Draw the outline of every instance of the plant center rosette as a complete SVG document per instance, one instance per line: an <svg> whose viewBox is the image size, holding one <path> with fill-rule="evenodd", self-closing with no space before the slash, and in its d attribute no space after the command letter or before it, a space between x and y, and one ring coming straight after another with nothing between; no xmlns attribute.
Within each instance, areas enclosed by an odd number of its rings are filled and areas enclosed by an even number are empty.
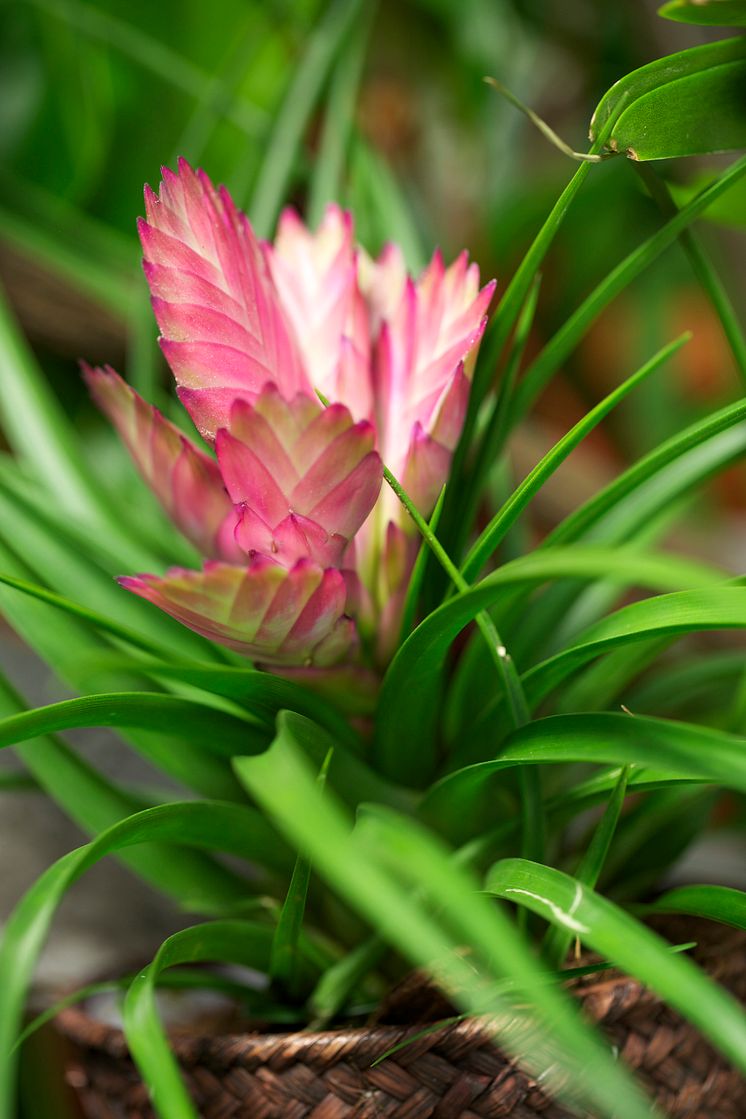
<svg viewBox="0 0 746 1119"><path fill-rule="evenodd" d="M416 281L407 273L401 249L389 244L375 261L355 245L352 215L331 204L316 232L309 231L292 209L282 213L274 244L260 242L227 191L181 160L176 174L164 168L159 195L145 188L146 216L139 226L145 269L164 354L176 380L178 395L204 442L197 446L108 367L84 370L92 395L118 430L138 468L172 521L205 559L201 571L175 567L164 573L121 577L120 583L204 636L273 671L317 674L342 665L369 673L383 668L398 643L403 606L419 543L414 524L382 478L384 462L424 516L429 516L445 483L466 412L472 370L495 282L480 288L478 268L463 253L447 268L438 251Z"/></svg>

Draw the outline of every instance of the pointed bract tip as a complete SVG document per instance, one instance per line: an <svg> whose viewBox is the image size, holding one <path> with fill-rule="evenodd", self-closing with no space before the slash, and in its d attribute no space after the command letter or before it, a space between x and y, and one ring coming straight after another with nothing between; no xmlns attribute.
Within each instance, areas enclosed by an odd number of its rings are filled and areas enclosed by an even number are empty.
<svg viewBox="0 0 746 1119"><path fill-rule="evenodd" d="M296 226L301 226L305 229L304 224L297 209L291 205L285 205L281 211L278 220L278 229L285 224L290 224Z"/></svg>
<svg viewBox="0 0 746 1119"><path fill-rule="evenodd" d="M115 577L115 581L121 586L126 589L136 591L147 588L147 580L153 576L143 575L145 576L119 576Z"/></svg>

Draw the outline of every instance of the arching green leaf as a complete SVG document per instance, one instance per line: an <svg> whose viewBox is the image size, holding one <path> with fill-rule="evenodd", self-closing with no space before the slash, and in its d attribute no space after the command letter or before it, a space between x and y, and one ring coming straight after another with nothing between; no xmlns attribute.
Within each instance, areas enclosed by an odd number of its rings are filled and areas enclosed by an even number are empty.
<svg viewBox="0 0 746 1119"><path fill-rule="evenodd" d="M670 20L703 26L732 27L746 27L746 0L670 0L657 11L659 15Z"/></svg>
<svg viewBox="0 0 746 1119"><path fill-rule="evenodd" d="M746 744L742 738L694 725L621 713L604 712L595 714L560 715L534 721L510 735L496 759L464 767L445 777L425 795L420 812L449 829L469 814L471 804L494 774L518 765L553 765L563 763L594 763L659 769L688 779L746 791Z"/></svg>
<svg viewBox="0 0 746 1119"><path fill-rule="evenodd" d="M693 962L682 955L671 953L665 941L612 903L571 877L555 869L518 859L508 859L496 864L488 874L485 885L486 891L532 910L555 925L569 930L586 944L647 985L698 1027L738 1069L746 1072L746 1014L735 998L706 976Z"/></svg>
<svg viewBox="0 0 746 1119"><path fill-rule="evenodd" d="M566 577L619 579L623 583L672 586L672 581L680 586L707 583L717 576L698 565L694 567L682 560L610 549L573 548L539 551L506 564L469 590L458 595L433 612L410 636L398 651L384 679L379 704L377 747L379 763L385 772L416 784L422 783L421 758L429 756L438 726L441 672L451 644L459 632L481 611L494 605L508 588ZM589 652L586 660L596 654ZM583 663L578 653L577 663Z"/></svg>

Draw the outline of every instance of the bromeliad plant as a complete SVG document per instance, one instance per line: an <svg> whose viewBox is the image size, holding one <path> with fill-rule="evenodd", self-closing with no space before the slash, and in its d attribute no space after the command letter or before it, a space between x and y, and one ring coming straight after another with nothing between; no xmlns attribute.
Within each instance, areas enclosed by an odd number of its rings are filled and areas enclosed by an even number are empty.
<svg viewBox="0 0 746 1119"><path fill-rule="evenodd" d="M688 226L746 172L741 158L679 210L646 164L645 180L666 214L660 228L615 267L517 378L538 292L537 271L562 218L597 158L623 150L643 160L746 145L742 113L730 112L746 66L741 38L654 63L614 86L595 115L592 146L507 287L482 340L492 293L463 255L447 268L438 253L415 281L394 246L373 260L356 244L351 216L332 205L315 231L288 210L271 245L261 243L227 193L183 161L147 199L141 235L153 304L179 397L201 437L187 435L108 368L84 371L91 390L183 541L161 520L154 535L144 488L130 505L89 465L6 314L2 321L6 432L19 457L0 466L2 608L14 626L80 696L30 711L5 681L0 688L0 745L13 745L30 777L94 837L51 867L20 902L7 924L0 952L0 1118L13 1116L13 1056L33 967L59 903L75 879L111 853L201 920L167 940L139 976L121 980L126 1038L163 1119L195 1119L158 1015L155 991L160 982L211 983L209 972L183 970L195 962L246 964L267 976L266 989L231 984L248 1017L279 1026L362 1021L393 979L413 965L429 969L461 1012L485 1015L503 1046L576 1106L619 1119L650 1116L649 1102L556 982L575 938L656 990L746 1073L746 1016L729 995L640 920L639 907L699 913L746 928L745 895L719 886L691 887L648 901L664 870L704 825L721 788L746 793L742 706L743 652L660 657L682 634L746 627L746 588L731 573L652 547L687 494L746 450L746 404L741 397L660 444L563 520L537 547L506 559L505 538L549 477L597 424L684 343L668 344L591 411L485 516L486 486L517 422L608 302L679 236L721 319L739 370L746 378L746 346L724 289ZM118 787L80 757L55 732L89 725L110 726L186 793ZM700 695L694 723L681 719L692 693ZM675 111L685 93L690 112L684 134ZM708 97L723 119L713 135Z"/></svg>

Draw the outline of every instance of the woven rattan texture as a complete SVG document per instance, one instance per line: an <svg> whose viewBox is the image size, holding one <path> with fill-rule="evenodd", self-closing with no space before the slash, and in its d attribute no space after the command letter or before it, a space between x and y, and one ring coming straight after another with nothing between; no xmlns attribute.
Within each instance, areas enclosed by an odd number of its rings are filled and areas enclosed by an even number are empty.
<svg viewBox="0 0 746 1119"><path fill-rule="evenodd" d="M476 1022L461 1022L421 1036L373 1069L372 1062L386 1050L422 1030L389 1026L310 1033L174 1039L174 1044L201 1119L523 1119L566 1119L569 1113L547 1097L492 1044ZM703 1042L697 1031L637 983L610 971L577 983L574 990L588 1016L600 1023L623 1059L635 1071L666 1115L680 1119L744 1119L746 1115L746 1082ZM60 1015L59 1026L74 1046L67 1077L77 1091L88 1119L154 1119L146 1092L130 1062L122 1032L93 1021L80 1008L71 1008ZM688 928L688 939L698 939L697 959L716 978L746 1002L746 937L741 933L699 923Z"/></svg>

